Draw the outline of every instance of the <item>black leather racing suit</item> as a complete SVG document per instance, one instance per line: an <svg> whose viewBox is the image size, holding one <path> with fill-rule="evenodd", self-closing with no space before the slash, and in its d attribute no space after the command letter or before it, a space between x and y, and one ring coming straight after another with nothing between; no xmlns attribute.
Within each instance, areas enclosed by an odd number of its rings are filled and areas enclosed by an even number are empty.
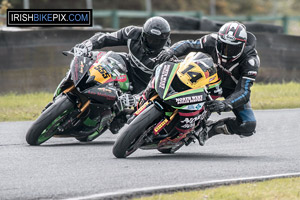
<svg viewBox="0 0 300 200"><path fill-rule="evenodd" d="M214 62L218 67L218 75L222 81L221 86L223 90L224 101L232 106L236 118L227 118L223 120L226 125L229 132L228 134L237 134L243 136L250 136L255 132L256 120L250 104L250 95L251 91L250 89L254 82L260 65L260 61L255 47L256 43L256 39L254 35L248 32L247 35L247 42L243 53L238 59L231 62L223 62L217 54L215 45L217 37L216 33L206 35L196 41L190 40L181 41L176 43L171 47L174 51L176 56L182 56L187 54L192 51L198 51L209 54L213 58Z"/></svg>
<svg viewBox="0 0 300 200"><path fill-rule="evenodd" d="M154 58L159 54L162 49L158 49L154 51L146 48L142 41L142 28L135 26L129 26L119 30L115 32L109 33L98 33L89 39L92 43L92 49L100 49L104 47L115 46L127 46L129 53L127 54L123 54L124 60L127 65L129 79L133 86L133 93L138 93L145 89L147 85L150 80L150 77L154 71L154 67L158 64L155 60L151 59ZM168 41L166 45L167 46L171 43Z"/></svg>

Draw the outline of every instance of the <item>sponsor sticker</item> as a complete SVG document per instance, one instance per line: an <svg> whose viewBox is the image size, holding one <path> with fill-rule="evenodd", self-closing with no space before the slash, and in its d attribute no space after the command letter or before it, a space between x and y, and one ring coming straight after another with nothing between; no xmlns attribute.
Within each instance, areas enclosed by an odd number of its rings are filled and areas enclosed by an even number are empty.
<svg viewBox="0 0 300 200"><path fill-rule="evenodd" d="M198 116L189 118L187 116L185 119L180 122L185 124L181 127L186 128L190 128L192 124L193 127L194 125L194 123L198 120L203 120L207 112L206 110L204 111L200 114Z"/></svg>
<svg viewBox="0 0 300 200"><path fill-rule="evenodd" d="M170 65L165 65L162 72L160 79L159 88L165 89L166 82L167 80L167 76L169 72L170 68Z"/></svg>
<svg viewBox="0 0 300 200"><path fill-rule="evenodd" d="M215 76L211 78L210 77L209 82L211 82L217 77Z"/></svg>
<svg viewBox="0 0 300 200"><path fill-rule="evenodd" d="M188 106L185 110L200 110L204 104L204 102L202 103L197 104L189 105Z"/></svg>
<svg viewBox="0 0 300 200"><path fill-rule="evenodd" d="M95 95L103 97L107 99L108 100L115 100L116 98L116 96L107 94L107 93L98 92L96 91L90 90L86 93L93 95Z"/></svg>
<svg viewBox="0 0 300 200"><path fill-rule="evenodd" d="M248 75L257 75L257 71L248 71Z"/></svg>
<svg viewBox="0 0 300 200"><path fill-rule="evenodd" d="M105 88L98 88L99 91L105 92L112 93L112 90Z"/></svg>
<svg viewBox="0 0 300 200"><path fill-rule="evenodd" d="M81 62L80 67L80 71L78 72L83 73L83 71L84 65L82 61Z"/></svg>
<svg viewBox="0 0 300 200"><path fill-rule="evenodd" d="M142 111L146 109L149 104L149 101L145 102L134 114L136 116L138 116Z"/></svg>
<svg viewBox="0 0 300 200"><path fill-rule="evenodd" d="M168 119L165 119L157 125L154 129L154 134L157 135L165 126L165 124L166 126L169 121Z"/></svg>
<svg viewBox="0 0 300 200"><path fill-rule="evenodd" d="M198 96L193 96L185 97L177 98L175 99L177 104L185 104L199 102L203 100L203 96L201 95L196 95Z"/></svg>

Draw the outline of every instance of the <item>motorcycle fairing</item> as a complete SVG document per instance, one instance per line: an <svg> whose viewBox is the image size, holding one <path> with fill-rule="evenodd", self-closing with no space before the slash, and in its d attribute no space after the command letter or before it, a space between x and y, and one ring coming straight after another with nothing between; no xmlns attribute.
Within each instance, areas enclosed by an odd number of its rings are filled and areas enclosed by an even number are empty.
<svg viewBox="0 0 300 200"><path fill-rule="evenodd" d="M191 89L186 91L173 94L167 96L164 100L166 103L172 106L179 107L190 105L203 102L206 100L207 94L205 93L203 88L198 88L200 89Z"/></svg>
<svg viewBox="0 0 300 200"><path fill-rule="evenodd" d="M173 106L173 108L183 110L192 110L190 111L200 110L202 109L205 103L206 102L203 102L194 104L189 105L185 105L180 107Z"/></svg>
<svg viewBox="0 0 300 200"><path fill-rule="evenodd" d="M207 89L210 94L211 95L213 99L217 99L218 98L222 95L223 91L221 87L221 83L222 83L221 79L216 80L218 81L212 83L208 85L207 84Z"/></svg>
<svg viewBox="0 0 300 200"><path fill-rule="evenodd" d="M117 95L116 91L111 88L108 88L104 85L96 84L98 85L96 85L85 90L82 92L85 94L90 98L95 100L98 102L108 105L113 105L115 101L116 101L118 96Z"/></svg>
<svg viewBox="0 0 300 200"><path fill-rule="evenodd" d="M167 103L172 106L182 107L182 104L195 104L195 103L204 101L206 97L206 95L203 88L191 89L181 92L176 92L171 86L175 84L180 85L185 85L178 78L174 81L173 81L177 71L179 67L179 64L176 64L169 62L166 63L161 65L156 69L155 79L156 77L155 84L155 88L159 96Z"/></svg>
<svg viewBox="0 0 300 200"><path fill-rule="evenodd" d="M199 105L206 101L207 94L208 93L204 92L204 88L195 88L197 89L192 89L181 92L174 94L171 95L163 100L168 102L167 103L178 109L195 110L200 110L202 106ZM214 92L215 88L219 88L220 84L221 84L221 80L218 80L218 81L209 85L207 85L207 89L210 94L212 93L215 94ZM171 85L172 87L172 84L177 84L173 81Z"/></svg>
<svg viewBox="0 0 300 200"><path fill-rule="evenodd" d="M112 75L109 73L107 71L101 64L94 63L90 69L89 68L90 76L95 78L94 79L94 80L102 84L106 83L111 79Z"/></svg>
<svg viewBox="0 0 300 200"><path fill-rule="evenodd" d="M126 80L124 81L118 81L118 83L120 87L120 89L124 92L126 92L130 90L130 85L128 77L125 73L124 75L126 78Z"/></svg>
<svg viewBox="0 0 300 200"><path fill-rule="evenodd" d="M54 98L58 96L65 88L73 84L73 82L71 80L71 70L69 70L66 75L61 81L57 87L55 91L53 96Z"/></svg>
<svg viewBox="0 0 300 200"><path fill-rule="evenodd" d="M181 81L183 83L190 88L202 88L207 85L211 83L216 81L218 78L217 71L215 67L212 67L213 62L212 59L211 59L206 62L203 61L205 60L194 60L194 56L198 55L194 52L192 52L185 58L183 62L181 62L179 68L176 73L177 73L177 76Z"/></svg>
<svg viewBox="0 0 300 200"><path fill-rule="evenodd" d="M86 57L79 56L75 56L71 63L72 80L73 80L76 87L78 84L84 76L85 74L89 69L91 64L92 64L92 60Z"/></svg>
<svg viewBox="0 0 300 200"><path fill-rule="evenodd" d="M177 72L179 68L179 64L172 63L168 62L166 64L162 64L156 69L155 80L155 89L161 98L168 104L172 106L177 109L199 110L203 107L198 104L205 101L207 96L205 92L203 87L201 88L193 88L185 90L181 92L176 92L173 88L183 87L187 88L186 84L182 82L179 78L174 78L177 76ZM212 90L217 87L221 84L221 79L211 80L216 82L206 85L208 90ZM173 64L172 68L170 71L171 65Z"/></svg>
<svg viewBox="0 0 300 200"><path fill-rule="evenodd" d="M170 86L170 84L174 77L178 68L178 64L175 64L171 62L167 62L158 66L155 73L155 89L159 96L160 96L163 100L166 95Z"/></svg>
<svg viewBox="0 0 300 200"><path fill-rule="evenodd" d="M129 80L127 74L123 73L114 74L116 73L114 73L105 66L99 63L94 63L89 70L90 76L95 78L93 79L99 83L104 84L112 82L118 82L121 90L126 92L127 91L128 91L130 87Z"/></svg>

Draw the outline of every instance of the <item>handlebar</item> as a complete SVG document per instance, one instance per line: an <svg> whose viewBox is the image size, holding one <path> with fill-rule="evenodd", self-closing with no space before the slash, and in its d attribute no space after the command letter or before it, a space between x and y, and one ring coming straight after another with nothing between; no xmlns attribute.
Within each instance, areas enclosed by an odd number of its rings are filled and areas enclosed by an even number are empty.
<svg viewBox="0 0 300 200"><path fill-rule="evenodd" d="M181 61L177 56L173 55L169 60L169 61L174 62L181 62Z"/></svg>
<svg viewBox="0 0 300 200"><path fill-rule="evenodd" d="M63 51L62 52L63 55L66 56L71 55L76 56L74 52L73 47L71 50ZM90 52L89 52L87 56L83 56L86 57L93 59L94 55L92 51Z"/></svg>
<svg viewBox="0 0 300 200"><path fill-rule="evenodd" d="M64 56L68 56L70 53L70 55L74 55L74 51L73 53L72 50L67 50L69 51L62 51L62 53Z"/></svg>
<svg viewBox="0 0 300 200"><path fill-rule="evenodd" d="M183 60L178 59L178 57L174 55L168 60L168 61L172 62L177 63L181 62ZM154 62L155 62L159 61L157 57L155 57L150 59Z"/></svg>

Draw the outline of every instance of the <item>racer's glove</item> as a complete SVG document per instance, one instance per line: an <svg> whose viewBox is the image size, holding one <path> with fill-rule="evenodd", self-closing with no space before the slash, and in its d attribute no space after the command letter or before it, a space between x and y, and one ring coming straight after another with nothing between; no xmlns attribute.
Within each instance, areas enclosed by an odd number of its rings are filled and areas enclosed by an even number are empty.
<svg viewBox="0 0 300 200"><path fill-rule="evenodd" d="M135 95L128 94L124 94L120 96L119 99L122 103L124 107L135 107L137 105L138 101L137 96Z"/></svg>
<svg viewBox="0 0 300 200"><path fill-rule="evenodd" d="M216 100L212 100L214 101L209 101L205 104L207 109L211 112L226 112L232 110L233 107L229 104L227 102Z"/></svg>
<svg viewBox="0 0 300 200"><path fill-rule="evenodd" d="M75 45L75 47L73 49L75 55L78 56L87 56L89 55L91 51L93 46L91 41L89 40L87 40L79 44Z"/></svg>
<svg viewBox="0 0 300 200"><path fill-rule="evenodd" d="M175 55L175 53L173 49L172 48L168 48L168 49L161 51L157 57L156 58L158 61L162 63L163 62L167 61Z"/></svg>

